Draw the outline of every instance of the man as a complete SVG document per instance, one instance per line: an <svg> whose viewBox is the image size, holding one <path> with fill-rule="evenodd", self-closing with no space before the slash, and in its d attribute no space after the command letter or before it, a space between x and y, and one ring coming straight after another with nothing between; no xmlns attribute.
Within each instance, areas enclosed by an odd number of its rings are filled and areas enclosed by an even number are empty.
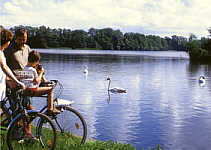
<svg viewBox="0 0 211 150"><path fill-rule="evenodd" d="M5 49L4 53L7 61L7 65L9 66L12 71L21 70L27 65L28 61L29 52L31 51L29 46L27 44L26 46L27 36L27 31L25 29L21 28L20 28L16 30L15 35L15 41L6 49Z"/></svg>
<svg viewBox="0 0 211 150"><path fill-rule="evenodd" d="M27 38L27 30L26 30L23 28L18 28L15 32L15 40L7 49L6 48L4 52L7 62L7 64L9 67L14 73L19 70L23 70L26 65L27 65L28 61L28 57L31 50L29 46L27 44L26 46ZM44 82L47 82L47 80L44 75L42 78L43 83ZM11 84L7 82L7 83L11 85Z"/></svg>

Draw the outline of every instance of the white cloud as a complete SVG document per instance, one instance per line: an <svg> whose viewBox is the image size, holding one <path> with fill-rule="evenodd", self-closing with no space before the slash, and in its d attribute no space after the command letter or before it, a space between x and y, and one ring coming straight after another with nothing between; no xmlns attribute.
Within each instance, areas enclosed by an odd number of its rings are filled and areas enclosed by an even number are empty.
<svg viewBox="0 0 211 150"><path fill-rule="evenodd" d="M211 26L211 11L208 9L211 4L211 0L193 0L190 2L186 0L88 0L84 1L80 0L45 0L45 3L41 0L11 0L6 2L3 1L3 11L6 16L1 16L3 19L3 25L7 26L22 25L34 25L38 26L43 25L53 28L89 29L90 27L99 28L109 27L122 29L126 32L136 32L136 29L139 28L137 31L153 31L148 35L156 32L161 35L173 34L187 36L191 33L193 33L199 36L206 36L208 33L206 29Z"/></svg>

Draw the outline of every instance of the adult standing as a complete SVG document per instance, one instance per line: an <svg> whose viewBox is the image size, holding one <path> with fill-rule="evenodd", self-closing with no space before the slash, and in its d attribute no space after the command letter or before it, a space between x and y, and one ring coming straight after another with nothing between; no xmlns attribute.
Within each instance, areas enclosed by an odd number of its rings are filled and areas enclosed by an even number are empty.
<svg viewBox="0 0 211 150"><path fill-rule="evenodd" d="M30 48L27 44L26 46L27 38L27 30L23 29L25 28L20 28L15 31L15 41L12 43L10 45L4 52L7 62L7 64L10 68L12 71L21 70L26 66L28 62L28 58L30 50Z"/></svg>
<svg viewBox="0 0 211 150"><path fill-rule="evenodd" d="M10 41L11 41L13 37L13 33L9 30L5 29L0 29L0 41L1 39L0 46L0 67L1 65L0 70L0 100L2 100L6 95L6 76L7 76L11 79L17 84L18 84L24 89L25 89L25 85L21 82L17 80L17 79L14 75L10 69L7 65L6 63L6 59L3 52L5 48L7 48L10 43Z"/></svg>

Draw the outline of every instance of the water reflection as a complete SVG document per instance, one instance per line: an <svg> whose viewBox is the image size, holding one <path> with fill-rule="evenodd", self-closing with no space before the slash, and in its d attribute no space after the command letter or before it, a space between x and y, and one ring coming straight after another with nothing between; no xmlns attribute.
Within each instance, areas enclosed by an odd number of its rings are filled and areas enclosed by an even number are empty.
<svg viewBox="0 0 211 150"><path fill-rule="evenodd" d="M88 136L100 140L111 140L134 144L139 149L145 149L159 144L166 149L174 149L179 146L179 149L190 149L192 150L205 149L210 146L211 132L211 119L210 115L211 111L211 104L210 100L211 94L210 79L211 75L209 70L211 66L206 64L199 65L195 64L191 64L188 60L180 59L167 59L155 58L144 56L114 55L86 55L82 54L72 55L48 55L44 54L42 57L42 62L47 72L46 74L48 79L59 79L63 84L65 90L62 96L75 101L74 107L78 109L85 117L88 125ZM108 76L112 77L112 82L117 86L127 88L127 94L114 94L108 93L107 87L108 83L106 79ZM205 74L206 80L206 84L201 88L198 83L198 77ZM86 64L89 68L89 72L87 78L84 77L83 71Z"/></svg>

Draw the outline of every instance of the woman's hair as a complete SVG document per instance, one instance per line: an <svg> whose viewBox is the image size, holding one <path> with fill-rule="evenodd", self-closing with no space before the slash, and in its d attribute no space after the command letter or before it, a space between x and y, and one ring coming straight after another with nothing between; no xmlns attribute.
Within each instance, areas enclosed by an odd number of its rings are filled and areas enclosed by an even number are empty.
<svg viewBox="0 0 211 150"><path fill-rule="evenodd" d="M1 46L8 42L8 41L12 41L13 37L13 34L10 30L6 29L0 29L0 41L1 39L0 46Z"/></svg>
<svg viewBox="0 0 211 150"><path fill-rule="evenodd" d="M33 63L39 61L41 57L40 56L39 52L38 52L35 50L34 50L30 52L28 58L28 62Z"/></svg>

